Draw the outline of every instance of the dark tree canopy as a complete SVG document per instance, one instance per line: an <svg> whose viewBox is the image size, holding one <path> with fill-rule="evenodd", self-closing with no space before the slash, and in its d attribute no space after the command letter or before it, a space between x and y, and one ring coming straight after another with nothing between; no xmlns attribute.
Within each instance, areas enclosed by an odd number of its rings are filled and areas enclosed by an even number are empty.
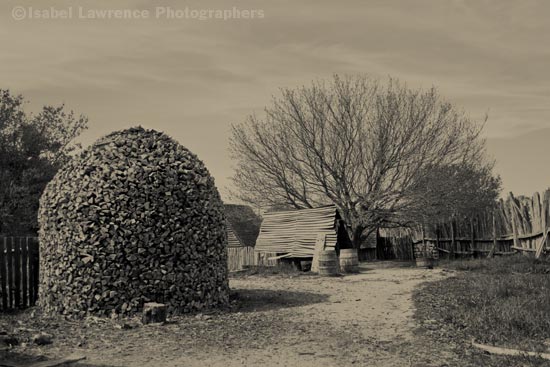
<svg viewBox="0 0 550 367"><path fill-rule="evenodd" d="M44 106L38 114L29 114L24 111L25 101L22 96L11 94L9 90L0 90L0 234L16 235L35 234L37 230L37 220L38 202L43 189L56 172L68 159L70 155L79 146L74 141L87 126L87 118L83 116L75 116L73 111L66 112L64 106Z"/></svg>
<svg viewBox="0 0 550 367"><path fill-rule="evenodd" d="M267 207L289 205L296 208L307 208L329 203L336 204L350 228L355 245L359 244L362 236L382 225L402 225L414 220L427 220L437 214L442 192L453 200L475 202L471 196L477 194L466 187L476 181L493 182L479 188L488 191L480 194L489 198L497 197L499 181L493 178L492 165L485 157L485 142L481 137L482 126L441 97L434 88L427 90L412 89L391 78L386 84L365 77L335 77L332 81L316 81L311 86L294 89L283 89L280 97L275 97L263 116L250 115L245 122L232 126L231 151L237 165L233 181L237 189L237 197L243 201ZM466 190L470 196L460 196ZM442 175L451 175L445 179L440 179ZM485 205L487 201L479 201L479 205ZM457 182L452 175L460 176Z"/></svg>
<svg viewBox="0 0 550 367"><path fill-rule="evenodd" d="M491 169L492 165L477 167L456 164L447 166L435 167L411 189L410 196L411 206L407 213L408 218L401 218L401 222L409 221L418 223L435 224L451 220L453 218L462 218L475 216L485 209L493 209L497 202L501 184L500 177L492 175Z"/></svg>

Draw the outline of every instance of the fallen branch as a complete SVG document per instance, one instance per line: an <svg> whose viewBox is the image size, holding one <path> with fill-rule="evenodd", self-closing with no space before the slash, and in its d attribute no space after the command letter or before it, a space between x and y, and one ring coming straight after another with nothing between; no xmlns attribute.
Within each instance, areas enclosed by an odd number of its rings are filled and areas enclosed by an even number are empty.
<svg viewBox="0 0 550 367"><path fill-rule="evenodd" d="M518 356L523 356L538 357L543 359L550 360L550 353L542 353L529 351L525 351L514 349L504 348L475 343L472 339L472 346L490 353L495 355Z"/></svg>

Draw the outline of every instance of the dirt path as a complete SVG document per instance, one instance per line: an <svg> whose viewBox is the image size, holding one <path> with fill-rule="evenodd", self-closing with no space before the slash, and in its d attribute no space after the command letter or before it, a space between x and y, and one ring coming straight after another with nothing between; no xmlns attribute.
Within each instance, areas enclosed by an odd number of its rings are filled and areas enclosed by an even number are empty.
<svg viewBox="0 0 550 367"><path fill-rule="evenodd" d="M73 353L86 355L89 366L149 366L154 367L191 366L363 366L418 366L443 365L445 356L439 353L436 364L431 363L432 353L426 342L414 336L412 290L421 283L443 278L446 274L438 270L425 270L413 268L377 268L367 265L360 274L336 278L323 278L316 276L283 277L279 276L232 278L230 287L238 292L239 298L236 302L241 307L234 312L203 316L191 316L179 319L174 324L141 327L129 330L110 329L106 326L79 330L77 335L71 335L59 340L54 346L31 352L58 356ZM77 346L75 338L81 338Z"/></svg>
<svg viewBox="0 0 550 367"><path fill-rule="evenodd" d="M262 287L281 290L288 289L329 295L325 302L306 305L294 309L295 313L289 316L295 324L308 320L318 325L325 325L326 333L314 333L307 336L312 339L307 341L280 340L274 341L279 348L251 352L243 350L239 353L247 365L254 365L258 364L282 366L340 366L344 365L407 366L414 364L414 346L418 344L414 339L412 332L414 328L412 294L413 289L422 282L440 279L445 275L437 270L422 270L414 268L399 268L371 269L367 267L364 273L356 275L330 279L323 278L301 279L277 279L267 285L260 279L235 280L231 286L237 288ZM236 366L240 364L226 361L222 365L229 366Z"/></svg>

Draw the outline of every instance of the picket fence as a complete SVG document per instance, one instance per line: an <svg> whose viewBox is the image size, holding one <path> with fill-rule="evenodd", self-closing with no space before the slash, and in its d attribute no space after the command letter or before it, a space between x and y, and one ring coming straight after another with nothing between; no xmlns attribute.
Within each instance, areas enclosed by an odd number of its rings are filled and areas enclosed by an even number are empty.
<svg viewBox="0 0 550 367"><path fill-rule="evenodd" d="M39 252L38 239L35 237L0 237L0 296L1 298L0 309L4 311L9 310L19 309L35 305L38 297L39 271Z"/></svg>

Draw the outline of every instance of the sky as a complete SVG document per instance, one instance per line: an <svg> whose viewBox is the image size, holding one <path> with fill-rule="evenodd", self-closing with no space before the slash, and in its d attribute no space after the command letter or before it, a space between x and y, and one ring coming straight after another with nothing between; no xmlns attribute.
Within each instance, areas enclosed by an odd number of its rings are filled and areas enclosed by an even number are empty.
<svg viewBox="0 0 550 367"><path fill-rule="evenodd" d="M497 161L495 170L503 179L503 191L529 195L550 187L550 173L545 143L550 141L550 7L549 1L458 0L308 1L283 0L226 1L14 1L0 2L0 87L25 96L30 102L25 108L31 113L44 105L65 103L68 108L89 117L89 129L80 137L85 146L111 131L138 125L164 131L195 153L205 162L226 201L233 164L227 151L230 124L241 122L251 113L260 114L282 87L296 87L337 74L365 74L378 78L396 77L413 87L436 87L444 97L480 121L488 114L485 132L489 154ZM204 10L229 10L233 14L254 10L254 19L196 19L194 11ZM129 19L106 19L101 10L149 11L148 15ZM63 10L71 14L61 19Z"/></svg>

